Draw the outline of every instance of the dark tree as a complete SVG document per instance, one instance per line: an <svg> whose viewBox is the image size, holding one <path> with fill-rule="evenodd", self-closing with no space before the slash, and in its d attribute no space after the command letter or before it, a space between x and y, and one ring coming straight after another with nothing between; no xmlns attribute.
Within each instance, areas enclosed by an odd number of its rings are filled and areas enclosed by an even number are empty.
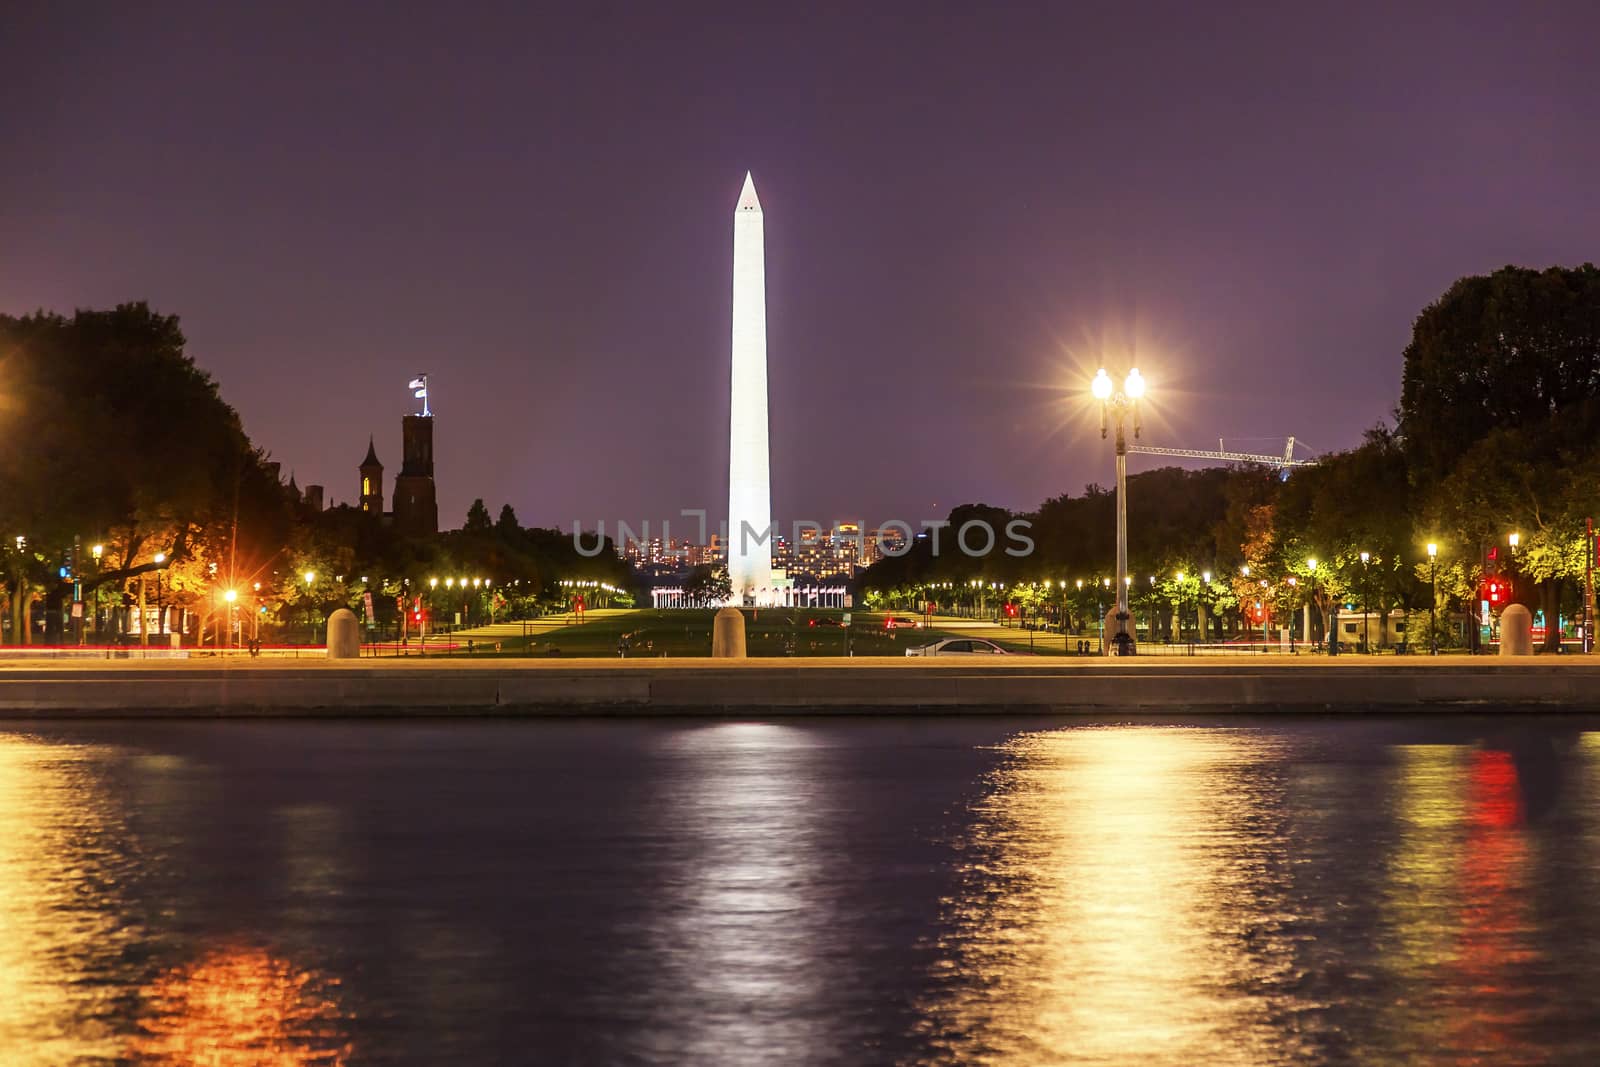
<svg viewBox="0 0 1600 1067"><path fill-rule="evenodd" d="M479 498L473 501L468 511L463 530L469 533L485 533L493 529L488 511L483 500Z"/></svg>
<svg viewBox="0 0 1600 1067"><path fill-rule="evenodd" d="M24 629L27 604L37 593L56 606L71 588L58 577L56 561L73 543L103 542L107 550L98 570L79 565L87 588L124 581L154 568L153 552L164 552L169 573L207 559L224 577L270 556L285 542L289 520L285 494L245 435L236 412L221 400L216 383L188 357L177 317L158 315L142 302L106 311L79 310L71 318L43 312L19 318L0 316L1 435L28 447L0 449L0 524L18 557L8 573L16 625ZM26 537L26 552L16 553L14 537ZM46 614L53 630L60 612Z"/></svg>
<svg viewBox="0 0 1600 1067"><path fill-rule="evenodd" d="M1547 619L1546 648L1557 648L1561 635L1554 623L1563 605L1563 590L1582 574L1581 529L1591 507L1585 472L1593 469L1600 442L1600 270L1589 265L1535 271L1507 266L1487 277L1463 278L1418 317L1405 358L1400 420L1411 475L1428 530L1446 544L1456 595L1468 594L1491 546L1502 545L1508 530L1522 533L1524 547L1517 566L1536 585Z"/></svg>

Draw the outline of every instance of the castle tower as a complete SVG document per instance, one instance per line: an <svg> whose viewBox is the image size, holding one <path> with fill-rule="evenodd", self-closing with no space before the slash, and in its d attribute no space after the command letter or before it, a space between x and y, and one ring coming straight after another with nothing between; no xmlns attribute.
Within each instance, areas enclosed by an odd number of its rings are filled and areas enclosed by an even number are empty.
<svg viewBox="0 0 1600 1067"><path fill-rule="evenodd" d="M770 531L773 520L770 499L767 363L764 269L764 217L750 173L735 208L732 318L729 493L727 563L734 604L767 604L773 600Z"/></svg>
<svg viewBox="0 0 1600 1067"><path fill-rule="evenodd" d="M433 419L431 415L406 415L403 419L403 458L401 470L396 480L393 505L395 529L403 536L428 536L438 533L438 521L433 470Z"/></svg>
<svg viewBox="0 0 1600 1067"><path fill-rule="evenodd" d="M359 469L361 478L359 499L361 511L375 521L381 518L383 511L383 475L384 469L376 454L373 440L369 435L369 450Z"/></svg>

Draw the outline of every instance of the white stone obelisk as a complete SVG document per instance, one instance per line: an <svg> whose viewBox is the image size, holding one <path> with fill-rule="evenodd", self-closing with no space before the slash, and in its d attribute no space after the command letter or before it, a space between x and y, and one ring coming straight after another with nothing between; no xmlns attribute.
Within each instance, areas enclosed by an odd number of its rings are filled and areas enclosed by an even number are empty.
<svg viewBox="0 0 1600 1067"><path fill-rule="evenodd" d="M733 605L771 603L771 523L764 267L764 216L749 172L735 209L734 228L728 531L727 555Z"/></svg>

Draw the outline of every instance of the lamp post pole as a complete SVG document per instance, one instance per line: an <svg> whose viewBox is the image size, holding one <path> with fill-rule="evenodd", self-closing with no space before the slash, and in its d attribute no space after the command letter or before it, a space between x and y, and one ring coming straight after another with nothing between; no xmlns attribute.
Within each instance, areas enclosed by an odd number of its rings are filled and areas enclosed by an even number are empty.
<svg viewBox="0 0 1600 1067"><path fill-rule="evenodd" d="M303 575L306 586L306 600L308 624L308 646L315 643L315 627L312 603L312 589L317 574L313 571L307 571Z"/></svg>
<svg viewBox="0 0 1600 1067"><path fill-rule="evenodd" d="M1184 592L1184 585L1186 578L1186 573L1181 571L1176 573L1177 593L1177 603L1176 607L1177 627L1176 639L1178 644L1184 644L1185 603Z"/></svg>
<svg viewBox="0 0 1600 1067"><path fill-rule="evenodd" d="M163 597L162 572L159 566L165 562L165 553L156 553L153 560L159 565L156 574L158 621L158 636L165 637L165 619Z"/></svg>
<svg viewBox="0 0 1600 1067"><path fill-rule="evenodd" d="M1430 655L1438 655L1437 642L1436 619L1437 592L1436 583L1436 560L1438 548L1437 544L1430 542L1426 547L1430 565Z"/></svg>
<svg viewBox="0 0 1600 1067"><path fill-rule="evenodd" d="M1362 550L1360 557L1363 567L1362 595L1363 609L1363 627L1362 631L1364 651L1369 654L1372 652L1370 628L1369 568L1370 553Z"/></svg>
<svg viewBox="0 0 1600 1067"><path fill-rule="evenodd" d="M1125 644L1131 645L1128 605L1127 558L1126 468L1127 447L1125 429L1126 415L1132 411L1134 438L1139 438L1141 428L1138 403L1144 394L1146 385L1137 368L1130 369L1120 391L1116 391L1105 370L1101 367L1092 383L1091 392L1100 401L1102 440L1108 435L1110 416L1115 415L1116 531L1116 600L1118 636L1125 635Z"/></svg>

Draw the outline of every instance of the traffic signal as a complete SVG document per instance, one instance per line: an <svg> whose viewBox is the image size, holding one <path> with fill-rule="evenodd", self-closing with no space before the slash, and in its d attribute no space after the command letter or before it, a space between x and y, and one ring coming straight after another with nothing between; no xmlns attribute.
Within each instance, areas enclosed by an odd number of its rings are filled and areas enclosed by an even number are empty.
<svg viewBox="0 0 1600 1067"><path fill-rule="evenodd" d="M1493 607L1502 606L1509 603L1512 593L1512 585L1504 576L1493 575L1484 577L1480 583L1479 596L1480 600L1486 601Z"/></svg>

